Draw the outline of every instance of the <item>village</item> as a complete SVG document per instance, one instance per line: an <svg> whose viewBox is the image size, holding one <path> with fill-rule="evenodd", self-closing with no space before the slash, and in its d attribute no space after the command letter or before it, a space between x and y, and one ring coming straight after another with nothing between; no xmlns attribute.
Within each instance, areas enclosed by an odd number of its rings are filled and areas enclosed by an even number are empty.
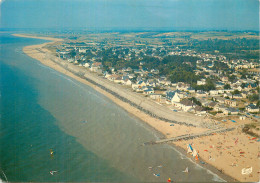
<svg viewBox="0 0 260 183"><path fill-rule="evenodd" d="M55 46L57 56L62 59L79 66L87 69L112 82L117 83L139 94L150 98L160 105L165 105L175 112L185 112L192 113L199 116L211 116L215 117L232 116L238 116L241 121L247 118L254 119L259 119L259 87L258 83L259 79L259 64L257 60L235 59L228 59L217 50L213 50L215 54L203 53L194 50L181 48L181 46L167 42L158 41L154 42L150 41L147 45L147 40L140 40L130 41L115 38L113 39L101 39L98 41L74 41L68 40L59 45ZM154 65L150 64L150 59L157 59L160 63L165 58L172 58L184 57L187 61L180 63L185 67L189 67L193 70L191 72L197 79L190 82L186 79L184 82L181 77L173 80ZM164 64L165 68L169 65ZM192 58L191 62L188 58Z"/></svg>

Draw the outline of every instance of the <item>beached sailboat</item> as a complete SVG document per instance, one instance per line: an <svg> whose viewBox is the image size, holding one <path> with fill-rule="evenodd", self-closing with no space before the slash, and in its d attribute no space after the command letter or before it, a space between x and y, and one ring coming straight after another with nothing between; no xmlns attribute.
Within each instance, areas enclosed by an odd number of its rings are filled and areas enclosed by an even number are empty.
<svg viewBox="0 0 260 183"><path fill-rule="evenodd" d="M181 172L188 173L189 171L188 167L187 166L186 169L183 171Z"/></svg>

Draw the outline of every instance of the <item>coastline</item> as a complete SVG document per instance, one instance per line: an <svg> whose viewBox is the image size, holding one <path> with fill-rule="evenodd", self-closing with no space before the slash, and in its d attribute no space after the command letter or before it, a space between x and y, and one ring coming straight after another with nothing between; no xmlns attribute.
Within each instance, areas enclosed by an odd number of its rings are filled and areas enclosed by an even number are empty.
<svg viewBox="0 0 260 183"><path fill-rule="evenodd" d="M50 40L55 42L50 42L38 45L27 46L23 48L24 53L33 58L40 61L43 64L55 70L75 79L82 83L88 85L104 95L110 99L119 106L126 110L130 114L139 119L148 125L153 130L160 135L160 137L168 138L183 135L188 133L201 132L208 130L209 129L196 127L191 125L175 124L174 128L169 127L170 123L153 117L140 110L133 106L128 103L124 102L114 95L102 89L98 86L74 74L52 60L50 56L51 54L47 48L43 48L47 45L59 41L63 40L54 38L47 37L43 37L31 36L27 35L13 34L14 36L30 38ZM239 178L238 179L233 175L225 174L226 172L224 168L224 174L219 172L219 168L217 168L205 159L206 165L201 165L216 174L227 181L244 181ZM187 156L186 151L186 146L181 142L170 143L175 149L185 156ZM204 139L202 140L209 143L209 139ZM195 142L192 142L196 140L190 140L189 139L189 143ZM204 161L204 158L201 153L202 160ZM78 66L73 66L74 69ZM94 74L89 72L88 72L88 74ZM188 143L186 140L185 143L186 144Z"/></svg>

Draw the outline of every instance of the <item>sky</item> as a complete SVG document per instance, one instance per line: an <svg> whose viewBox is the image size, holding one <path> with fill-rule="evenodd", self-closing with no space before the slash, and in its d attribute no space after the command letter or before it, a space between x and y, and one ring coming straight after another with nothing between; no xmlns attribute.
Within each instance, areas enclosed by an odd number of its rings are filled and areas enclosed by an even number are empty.
<svg viewBox="0 0 260 183"><path fill-rule="evenodd" d="M259 30L259 0L0 0L0 28L26 28L49 29L130 29L145 29L150 30L154 29L161 30L251 30Z"/></svg>

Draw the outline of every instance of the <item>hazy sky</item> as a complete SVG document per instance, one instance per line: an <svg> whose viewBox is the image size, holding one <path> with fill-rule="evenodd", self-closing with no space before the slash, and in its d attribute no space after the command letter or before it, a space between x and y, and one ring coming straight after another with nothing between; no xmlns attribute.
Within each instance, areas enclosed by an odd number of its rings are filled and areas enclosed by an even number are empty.
<svg viewBox="0 0 260 183"><path fill-rule="evenodd" d="M145 28L149 29L153 28L160 29L168 28L173 29L217 29L240 30L259 30L259 0L6 0L2 0L1 7L1 18L0 27L3 28L89 28L115 28L132 29Z"/></svg>

